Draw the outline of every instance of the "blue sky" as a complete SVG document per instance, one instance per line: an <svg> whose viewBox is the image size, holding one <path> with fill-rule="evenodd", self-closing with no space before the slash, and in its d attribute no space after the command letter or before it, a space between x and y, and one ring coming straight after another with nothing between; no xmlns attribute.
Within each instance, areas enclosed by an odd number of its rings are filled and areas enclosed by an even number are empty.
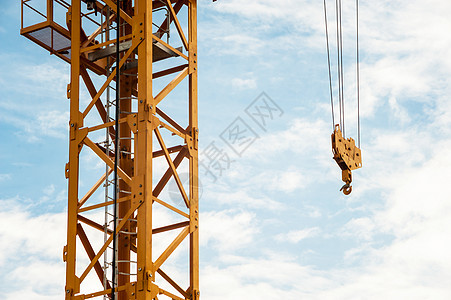
<svg viewBox="0 0 451 300"><path fill-rule="evenodd" d="M261 299L270 295L282 299L451 299L451 152L451 68L450 3L446 1L395 0L361 1L361 105L363 168L354 173L354 190L350 196L341 195L341 171L332 159L330 140L331 123L322 1L292 0L220 0L214 3L202 0L199 4L199 110L201 152L213 144L231 159L230 167L214 180L205 174L202 178L201 219L201 292L204 300ZM61 258L65 238L66 184L64 166L68 158L68 101L65 96L70 66L19 35L20 17L19 1L7 1L0 8L0 259L0 295L2 299L61 299L64 291L64 265ZM354 3L349 1L344 4L345 87L348 134L356 138ZM227 146L222 133L238 119L251 128L257 138L239 155ZM264 92L281 109L262 129L245 111ZM334 2L328 1L331 23Z"/></svg>

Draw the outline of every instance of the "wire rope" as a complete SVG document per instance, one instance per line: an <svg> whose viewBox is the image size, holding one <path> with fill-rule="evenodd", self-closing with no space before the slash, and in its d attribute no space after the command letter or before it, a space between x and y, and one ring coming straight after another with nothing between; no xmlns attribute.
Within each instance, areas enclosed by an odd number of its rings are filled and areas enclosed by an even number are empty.
<svg viewBox="0 0 451 300"><path fill-rule="evenodd" d="M359 0L356 0L356 75L357 97L357 116L358 138L358 146L360 149L361 145L361 135L360 114L360 67L359 34Z"/></svg>
<svg viewBox="0 0 451 300"><path fill-rule="evenodd" d="M334 114L334 108L333 91L332 84L331 65L330 54L329 37L328 28L327 11L327 7L326 0L323 1L324 5L325 26L326 42L327 49L328 69L329 80L330 98L331 102L332 122L332 128L333 130L335 125Z"/></svg>
<svg viewBox="0 0 451 300"><path fill-rule="evenodd" d="M339 13L338 11L339 19L339 48L340 64L339 68L340 76L341 101L342 110L342 124L341 128L343 135L344 138L345 136L345 104L344 87L343 56L343 37L342 16L342 2L343 1L339 0Z"/></svg>
<svg viewBox="0 0 451 300"><path fill-rule="evenodd" d="M338 86L338 90L339 110L339 123L341 128L342 126L342 119L343 115L342 110L342 103L341 86L341 82L340 61L340 47L339 22L339 5L338 0L335 0L336 8L336 29L337 49L337 70Z"/></svg>
<svg viewBox="0 0 451 300"><path fill-rule="evenodd" d="M337 68L337 86L338 91L336 96L338 96L339 116L339 124L344 138L345 136L345 93L344 82L343 41L343 9L342 0L335 0L336 35L336 48L337 54L336 58ZM360 57L359 34L360 13L359 0L356 0L355 6L356 12L356 91L357 113L357 129L358 135L357 139L359 149L361 146L361 132L360 109ZM329 83L332 117L332 121L335 127L335 107L334 94L332 78L332 74L331 45L329 39L329 29L327 7L327 1L323 1L324 10L325 30L329 77Z"/></svg>

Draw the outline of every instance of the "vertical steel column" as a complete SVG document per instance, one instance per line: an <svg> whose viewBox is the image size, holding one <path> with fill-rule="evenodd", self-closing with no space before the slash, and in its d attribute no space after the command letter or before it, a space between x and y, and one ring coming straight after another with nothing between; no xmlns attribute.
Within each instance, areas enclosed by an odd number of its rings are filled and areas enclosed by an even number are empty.
<svg viewBox="0 0 451 300"><path fill-rule="evenodd" d="M138 47L138 114L137 131L135 143L136 148L134 165L135 173L133 189L138 201L142 201L142 205L138 208L137 235L137 300L153 300L158 293L158 287L151 284L155 277L155 271L153 267L152 254L152 171L153 164L152 161L152 132L153 128L152 113L155 110L152 89L152 63L153 61L152 24L153 5L152 0L137 0L135 10L135 26L136 30L144 33L144 37L139 37L141 43Z"/></svg>
<svg viewBox="0 0 451 300"><path fill-rule="evenodd" d="M80 65L80 45L81 23L81 1L77 0L72 0L72 7L68 14L71 26L71 51L72 55L71 60L70 106L70 130L68 178L68 212L67 235L67 245L65 250L66 270L66 299L71 299L71 296L79 292L79 281L76 275L76 247L77 225L78 203L79 154L81 138L79 128L83 127L83 119L79 111Z"/></svg>
<svg viewBox="0 0 451 300"><path fill-rule="evenodd" d="M200 294L199 289L199 232L198 228L199 210L199 196L198 187L199 183L198 172L198 135L199 131L198 126L198 95L197 40L197 0L189 0L189 12L188 16L189 20L189 79L189 130L193 139L191 152L189 169L190 177L190 254L190 281L191 295L192 299L198 299Z"/></svg>
<svg viewBox="0 0 451 300"><path fill-rule="evenodd" d="M49 21L53 21L53 17L54 9L53 11L54 6L53 4L53 0L47 0L47 20Z"/></svg>
<svg viewBox="0 0 451 300"><path fill-rule="evenodd" d="M130 282L131 264L131 236L126 233L131 231L131 222L127 221L122 232L118 233L117 251L118 286L122 286ZM132 136L129 126L120 126L119 139L120 160L119 165L126 173L133 174L133 163L131 155L132 149L132 144L131 140ZM121 74L120 79L120 118L126 118L132 111L132 103L131 99L132 93L132 88L136 89L135 82L130 76ZM131 207L131 200L118 203L118 218L122 220ZM131 189L125 181L121 179L119 182L119 199L128 196ZM118 33L121 38L132 32L132 26L124 22L119 28ZM133 9L131 0L121 1L122 7L127 14L132 15ZM118 293L118 300L128 300L128 296L125 290Z"/></svg>

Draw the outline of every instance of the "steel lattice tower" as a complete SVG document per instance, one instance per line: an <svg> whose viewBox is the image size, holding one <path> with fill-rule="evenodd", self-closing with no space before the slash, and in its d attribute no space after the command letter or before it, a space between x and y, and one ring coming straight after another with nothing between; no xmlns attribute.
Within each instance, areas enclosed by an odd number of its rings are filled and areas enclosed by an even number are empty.
<svg viewBox="0 0 451 300"><path fill-rule="evenodd" d="M21 34L70 64L71 74L67 92L70 103L69 161L65 168L68 181L68 206L67 243L62 254L66 265L66 299L111 298L115 286L115 299L199 299L198 172L197 51L197 0L120 0L120 24L116 24L117 4L115 0L72 0L70 4L63 0L21 0L22 10ZM112 174L116 157L120 158L117 162L118 177L116 232L112 228ZM172 204L162 193L172 179L175 183L180 201ZM94 167L84 170L80 157L88 152L97 158ZM155 217L163 208L172 214L165 225L156 227ZM111 95L118 70L120 75L120 102ZM87 183L83 174L87 174L93 169L103 173L97 181ZM115 116L110 112L119 103L120 113L118 117L119 128L115 127ZM172 254L186 252L186 267ZM189 178L186 182L180 175L182 166L186 168ZM116 60L116 41L119 37L120 61ZM116 266L111 265L112 248L116 250ZM30 13L42 18L38 23L29 18ZM117 156L112 149L117 142L120 150ZM172 273L163 269L170 260ZM103 185L106 194L104 198L98 196ZM112 270L116 270L116 281L111 281ZM185 272L186 282L179 283ZM165 240L158 237L163 235L169 235ZM116 233L116 245L112 243ZM24 25L30 19L32 24ZM119 137L116 142L116 129Z"/></svg>

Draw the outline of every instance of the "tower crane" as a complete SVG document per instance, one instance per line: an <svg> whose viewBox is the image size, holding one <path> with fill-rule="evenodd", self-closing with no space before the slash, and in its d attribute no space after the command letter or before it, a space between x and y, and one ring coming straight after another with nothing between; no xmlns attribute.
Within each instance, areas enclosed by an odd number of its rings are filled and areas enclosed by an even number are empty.
<svg viewBox="0 0 451 300"><path fill-rule="evenodd" d="M197 0L70 0L21 0L21 34L70 65L70 82L67 87L67 97L70 103L69 138L69 160L65 167L65 175L68 181L67 243L63 248L63 260L66 264L65 283L65 300L100 299L131 299L146 300L164 298L179 300L188 299L199 300L199 260L198 101ZM361 155L359 151L349 160L353 140L345 140L337 129L333 136L334 158L343 170L343 178L350 181L350 171L356 166L349 164ZM177 205L164 198L162 192L170 180L176 181L181 205ZM83 155L92 155L98 160L94 172L82 162ZM156 225L157 214L164 209L172 215L164 224ZM187 82L186 95L173 97L174 90ZM182 167L189 170L189 183L183 182L179 174Z"/></svg>
<svg viewBox="0 0 451 300"><path fill-rule="evenodd" d="M198 196L198 129L197 84L198 77L197 36L197 0L71 0L21 0L21 34L69 64L71 75L66 94L70 102L69 160L65 169L68 186L67 244L63 250L63 259L66 264L65 300L98 298L111 299L199 299L199 219ZM171 178L177 183L182 206L176 206L160 195ZM91 183L91 175L86 177L87 167L82 164L81 157L88 154L94 155L102 167L95 172L99 177ZM155 215L164 208L173 215L165 223L156 227ZM188 88L185 97L170 97L182 82L187 82ZM189 184L182 182L178 170L183 166L189 170ZM86 190L80 183L82 179L90 186ZM184 251L183 259L173 255ZM177 265L176 272L171 269L171 265ZM155 248L157 242L165 247ZM88 97L83 93L84 87L88 92Z"/></svg>

